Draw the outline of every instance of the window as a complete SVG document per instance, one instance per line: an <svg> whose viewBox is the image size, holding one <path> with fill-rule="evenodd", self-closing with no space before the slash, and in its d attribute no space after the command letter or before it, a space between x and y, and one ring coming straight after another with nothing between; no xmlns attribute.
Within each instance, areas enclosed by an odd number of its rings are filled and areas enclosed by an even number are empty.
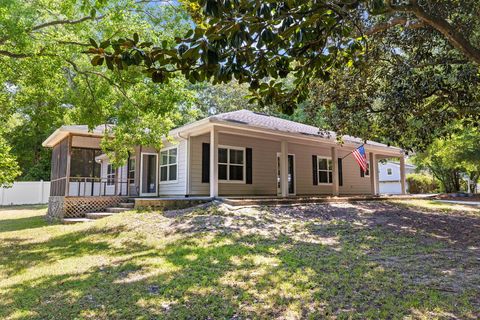
<svg viewBox="0 0 480 320"><path fill-rule="evenodd" d="M107 167L107 185L114 185L115 181L115 171L112 164L108 164Z"/></svg>
<svg viewBox="0 0 480 320"><path fill-rule="evenodd" d="M160 152L160 182L172 182L177 180L177 148L171 148L164 150Z"/></svg>
<svg viewBox="0 0 480 320"><path fill-rule="evenodd" d="M369 177L370 175L370 166L368 161L367 163L367 170L364 172L362 168L360 166L360 177Z"/></svg>
<svg viewBox="0 0 480 320"><path fill-rule="evenodd" d="M135 174L135 165L136 163L135 158L129 158L128 163L128 179L130 184L134 184Z"/></svg>
<svg viewBox="0 0 480 320"><path fill-rule="evenodd" d="M96 149L76 148L72 148L71 154L70 171L70 177L79 177L83 178L90 177L100 177L101 165L95 161L95 157L96 157L102 154L101 150Z"/></svg>
<svg viewBox="0 0 480 320"><path fill-rule="evenodd" d="M321 184L328 184L332 183L333 178L332 177L332 162L331 158L321 157L317 157L318 165L318 183Z"/></svg>
<svg viewBox="0 0 480 320"><path fill-rule="evenodd" d="M387 175L392 175L392 169L391 168L387 168Z"/></svg>
<svg viewBox="0 0 480 320"><path fill-rule="evenodd" d="M218 176L219 180L224 181L245 181L245 148L223 147L218 148Z"/></svg>

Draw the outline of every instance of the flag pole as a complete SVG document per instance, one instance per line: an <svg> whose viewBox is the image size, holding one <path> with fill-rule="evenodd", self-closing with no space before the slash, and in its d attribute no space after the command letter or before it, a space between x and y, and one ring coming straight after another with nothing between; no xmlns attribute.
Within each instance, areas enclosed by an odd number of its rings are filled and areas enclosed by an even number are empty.
<svg viewBox="0 0 480 320"><path fill-rule="evenodd" d="M351 154L356 150L361 147L365 145L365 143L362 144L362 145L356 148L352 151L348 153L348 154L341 158L342 160L347 157Z"/></svg>

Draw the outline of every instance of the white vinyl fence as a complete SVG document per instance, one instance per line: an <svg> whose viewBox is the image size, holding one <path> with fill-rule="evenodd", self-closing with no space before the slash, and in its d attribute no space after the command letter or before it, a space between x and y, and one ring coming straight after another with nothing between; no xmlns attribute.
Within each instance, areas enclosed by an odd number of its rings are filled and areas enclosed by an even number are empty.
<svg viewBox="0 0 480 320"><path fill-rule="evenodd" d="M49 196L50 192L50 181L32 181L30 182L15 182L11 188L6 188L0 187L0 206L14 205L27 204L44 204L48 203Z"/></svg>

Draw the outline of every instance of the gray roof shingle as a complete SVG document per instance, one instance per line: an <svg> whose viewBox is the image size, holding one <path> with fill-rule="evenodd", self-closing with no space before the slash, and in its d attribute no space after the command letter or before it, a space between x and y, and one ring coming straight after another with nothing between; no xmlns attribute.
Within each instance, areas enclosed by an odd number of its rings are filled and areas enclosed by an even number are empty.
<svg viewBox="0 0 480 320"><path fill-rule="evenodd" d="M237 111L229 112L216 115L209 117L212 119L246 125L254 127L280 131L282 132L293 133L308 135L331 139L336 139L337 137L336 133L332 131L321 130L317 127L312 126L265 114L246 110L239 110ZM359 143L359 144L363 143L363 139L347 135L343 135L342 139L347 142ZM387 145L373 141L367 141L367 144L385 147L389 147Z"/></svg>

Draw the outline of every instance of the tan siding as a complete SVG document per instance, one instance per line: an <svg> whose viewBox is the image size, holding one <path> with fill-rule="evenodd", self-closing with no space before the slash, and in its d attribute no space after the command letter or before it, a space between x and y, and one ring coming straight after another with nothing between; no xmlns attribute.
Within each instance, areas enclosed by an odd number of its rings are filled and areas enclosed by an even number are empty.
<svg viewBox="0 0 480 320"><path fill-rule="evenodd" d="M370 177L360 177L360 170L359 166L352 155L350 154L343 159L343 186L339 188L340 194L370 194L371 190ZM339 158L347 155L349 151L346 151L339 153ZM367 152L367 160L369 156Z"/></svg>
<svg viewBox="0 0 480 320"><path fill-rule="evenodd" d="M202 143L209 143L210 139L210 134L204 134L204 135L193 137L191 137L191 176L190 180L191 186L191 195L209 195L209 183L201 183L202 173Z"/></svg>
<svg viewBox="0 0 480 320"><path fill-rule="evenodd" d="M313 185L312 168L312 155L324 156L331 157L330 147L317 147L313 146L288 143L288 154L295 154L295 170L296 176L295 180L296 184L296 195L307 195L332 194L332 184L325 184Z"/></svg>
<svg viewBox="0 0 480 320"><path fill-rule="evenodd" d="M276 182L276 156L280 149L280 142L278 142L242 136L219 133L219 145L233 146L237 147L252 148L252 158L253 184L237 183L225 183L219 182L219 195L277 195Z"/></svg>
<svg viewBox="0 0 480 320"><path fill-rule="evenodd" d="M327 184L313 185L312 168L312 155L331 157L331 147L317 147L300 144L288 143L288 154L295 154L296 184L296 195L311 195L332 194L332 184ZM339 187L340 194L366 194L370 193L370 177L360 177L359 167L351 154L343 160L343 186ZM339 148L338 153L338 157L342 157L348 154L349 151L343 150Z"/></svg>
<svg viewBox="0 0 480 320"><path fill-rule="evenodd" d="M280 149L280 142L224 133L219 133L219 145L242 147L252 147L253 163L253 184L219 183L219 195L276 195L276 156ZM295 182L297 195L327 195L332 194L332 184L325 184L313 185L312 170L312 155L331 157L331 146L318 147L304 144L288 143L288 154L295 154ZM343 185L339 189L340 194L370 194L370 177L361 178L358 165L352 156L350 155L343 160ZM209 183L201 183L202 142L209 143L209 133L201 136L191 137L191 195L209 195ZM338 147L338 157L344 157L349 151Z"/></svg>

